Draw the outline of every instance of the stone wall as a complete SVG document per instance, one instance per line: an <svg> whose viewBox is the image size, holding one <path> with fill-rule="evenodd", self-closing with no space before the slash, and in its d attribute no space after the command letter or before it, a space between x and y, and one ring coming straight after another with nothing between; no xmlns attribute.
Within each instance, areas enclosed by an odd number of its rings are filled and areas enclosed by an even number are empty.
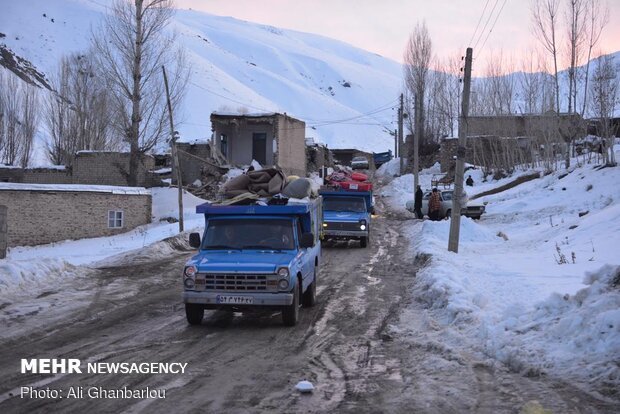
<svg viewBox="0 0 620 414"><path fill-rule="evenodd" d="M109 236L126 232L138 226L151 222L151 196L148 190L137 188L110 188L101 192L87 191L88 187L84 187L82 191L65 191L56 186L50 186L14 185L0 184L0 203L7 206L7 247L38 245L64 240ZM123 212L123 226L119 228L108 228L108 212L111 210ZM74 186L70 187L75 190L82 186Z"/></svg>
<svg viewBox="0 0 620 414"><path fill-rule="evenodd" d="M7 240L7 207L3 205L0 205L0 259L6 258Z"/></svg>

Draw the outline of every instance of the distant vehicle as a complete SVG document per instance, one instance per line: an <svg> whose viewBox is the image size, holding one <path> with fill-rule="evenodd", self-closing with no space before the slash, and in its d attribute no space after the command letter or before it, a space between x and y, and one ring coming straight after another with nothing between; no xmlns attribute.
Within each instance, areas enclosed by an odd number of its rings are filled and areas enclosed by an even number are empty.
<svg viewBox="0 0 620 414"><path fill-rule="evenodd" d="M322 196L323 204L323 216L322 227L324 240L359 240L362 248L367 247L369 241L372 212L374 209L372 191L341 190L322 190L318 193Z"/></svg>
<svg viewBox="0 0 620 414"><path fill-rule="evenodd" d="M351 162L351 168L354 169L368 169L369 167L369 163L367 158L363 156L358 156L353 158Z"/></svg>
<svg viewBox="0 0 620 414"><path fill-rule="evenodd" d="M388 162L393 158L391 149L386 152L378 153L373 153L373 158L375 165L377 168L384 164Z"/></svg>
<svg viewBox="0 0 620 414"><path fill-rule="evenodd" d="M461 215L475 219L480 219L485 210L485 206L476 202L470 202L467 198L467 194L465 193L466 207L461 207ZM441 205L439 217L442 218L449 218L452 213L452 206L453 190L439 190L440 195ZM431 195L431 191L427 191L423 196L422 205L422 213L428 216L428 203ZM414 212L414 200L410 200L406 202L406 209L411 212Z"/></svg>

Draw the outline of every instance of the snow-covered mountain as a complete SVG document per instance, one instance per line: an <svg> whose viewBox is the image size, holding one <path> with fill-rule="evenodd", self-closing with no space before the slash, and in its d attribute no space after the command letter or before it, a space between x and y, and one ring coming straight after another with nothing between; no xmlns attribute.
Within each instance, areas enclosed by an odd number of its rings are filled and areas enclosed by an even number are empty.
<svg viewBox="0 0 620 414"><path fill-rule="evenodd" d="M183 140L203 139L211 135L209 116L212 111L283 112L307 122L306 136L325 143L334 148L358 148L370 151L384 151L393 147L393 139L388 132L394 129L395 112L392 108L396 104L402 81L400 64L383 57L325 37L261 25L191 10L178 10L170 27L178 33L178 38L185 48L193 69L181 116L183 122L178 126ZM56 72L61 56L87 49L92 28L100 22L111 0L30 0L3 2L0 17L0 41L17 56L30 61L34 68L49 78Z"/></svg>

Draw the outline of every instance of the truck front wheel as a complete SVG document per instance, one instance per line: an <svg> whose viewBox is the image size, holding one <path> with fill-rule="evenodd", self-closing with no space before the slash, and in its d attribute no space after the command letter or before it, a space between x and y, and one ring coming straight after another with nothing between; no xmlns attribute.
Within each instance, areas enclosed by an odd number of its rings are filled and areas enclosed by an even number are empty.
<svg viewBox="0 0 620 414"><path fill-rule="evenodd" d="M202 305L186 303L185 306L186 316L187 320L190 325L197 325L201 324L204 314L204 308Z"/></svg>
<svg viewBox="0 0 620 414"><path fill-rule="evenodd" d="M293 301L291 305L285 306L282 312L282 317L284 325L289 326L295 326L298 320L299 316L299 301L300 281L297 281L293 290Z"/></svg>
<svg viewBox="0 0 620 414"><path fill-rule="evenodd" d="M369 236L365 236L367 237L361 237L360 240L360 247L365 248L366 248L368 244Z"/></svg>
<svg viewBox="0 0 620 414"><path fill-rule="evenodd" d="M314 277L313 281L307 289L303 294L302 299L302 307L311 307L315 305L316 301L316 289L317 283L316 268L315 266L314 273Z"/></svg>

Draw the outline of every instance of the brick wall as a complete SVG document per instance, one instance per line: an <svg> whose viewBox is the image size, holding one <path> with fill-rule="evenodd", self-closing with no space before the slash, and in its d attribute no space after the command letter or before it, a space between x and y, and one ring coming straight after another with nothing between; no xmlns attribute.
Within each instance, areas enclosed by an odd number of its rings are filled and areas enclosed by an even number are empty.
<svg viewBox="0 0 620 414"><path fill-rule="evenodd" d="M7 247L35 245L70 239L88 238L113 235L126 232L138 226L149 223L151 219L151 194L142 189L142 194L114 194L109 192L64 191L48 190L22 190L4 189L0 186L0 203L7 206ZM108 210L123 210L124 222L122 228L108 228Z"/></svg>
<svg viewBox="0 0 620 414"><path fill-rule="evenodd" d="M0 182L31 183L64 184L71 184L73 180L70 169L40 168L4 168L0 167Z"/></svg>
<svg viewBox="0 0 620 414"><path fill-rule="evenodd" d="M73 166L73 184L89 184L119 186L126 186L129 167L129 153L111 152L80 152L76 154ZM139 164L137 184L140 186L150 186L152 178L148 171L155 169L155 161L153 157L149 155L145 155Z"/></svg>

